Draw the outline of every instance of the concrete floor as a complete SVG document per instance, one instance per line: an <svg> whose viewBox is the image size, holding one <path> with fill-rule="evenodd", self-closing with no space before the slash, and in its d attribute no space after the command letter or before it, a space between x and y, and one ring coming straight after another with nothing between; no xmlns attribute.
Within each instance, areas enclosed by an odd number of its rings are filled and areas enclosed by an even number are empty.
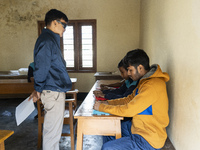
<svg viewBox="0 0 200 150"><path fill-rule="evenodd" d="M22 99L0 99L0 130L13 130L14 134L5 141L5 149L8 150L37 150L37 119L34 119L34 117L37 113L36 109L23 123L18 126L16 125L15 116L15 109L18 104L24 100ZM83 146L83 150L100 150L102 145L102 136L86 135L88 136L84 136ZM71 149L70 144L70 137L62 137L60 141L60 150L69 150ZM162 149L163 150L175 150L171 144L169 140L168 139L165 145ZM69 130L69 126L65 126L63 130Z"/></svg>

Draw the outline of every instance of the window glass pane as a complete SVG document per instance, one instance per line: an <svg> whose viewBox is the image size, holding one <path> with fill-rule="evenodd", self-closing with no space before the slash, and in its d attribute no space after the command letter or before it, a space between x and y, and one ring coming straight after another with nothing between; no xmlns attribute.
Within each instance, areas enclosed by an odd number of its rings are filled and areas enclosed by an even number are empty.
<svg viewBox="0 0 200 150"><path fill-rule="evenodd" d="M67 27L64 33L63 34L63 50L64 58L66 62L66 67L73 67L75 66L74 61L75 63L74 58L74 33L73 26L67 26Z"/></svg>
<svg viewBox="0 0 200 150"><path fill-rule="evenodd" d="M85 26L87 25L81 27L82 37L82 66L83 68L86 67L88 68L93 67L93 48L92 44L93 46L92 31L92 26L90 25Z"/></svg>

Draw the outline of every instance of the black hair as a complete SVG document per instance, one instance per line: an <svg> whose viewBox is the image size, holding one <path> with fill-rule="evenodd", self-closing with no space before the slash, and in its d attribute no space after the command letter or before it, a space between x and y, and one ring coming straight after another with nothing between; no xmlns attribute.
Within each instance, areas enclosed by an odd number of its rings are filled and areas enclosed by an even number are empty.
<svg viewBox="0 0 200 150"><path fill-rule="evenodd" d="M68 19L66 15L62 12L56 9L52 9L46 13L45 18L45 24L46 26L52 24L50 23L54 20L58 20L62 19L66 21L67 23L68 21Z"/></svg>
<svg viewBox="0 0 200 150"><path fill-rule="evenodd" d="M145 70L150 70L149 62L149 58L147 54L146 54L144 50L140 49L134 49L136 50L132 50L128 52L124 58L124 61L125 65L130 66L130 65L135 67L136 69L137 67L137 66L141 65L140 64L144 66Z"/></svg>
<svg viewBox="0 0 200 150"><path fill-rule="evenodd" d="M118 68L122 67L126 69L127 70L128 70L126 65L124 63L124 59L122 59L118 64Z"/></svg>

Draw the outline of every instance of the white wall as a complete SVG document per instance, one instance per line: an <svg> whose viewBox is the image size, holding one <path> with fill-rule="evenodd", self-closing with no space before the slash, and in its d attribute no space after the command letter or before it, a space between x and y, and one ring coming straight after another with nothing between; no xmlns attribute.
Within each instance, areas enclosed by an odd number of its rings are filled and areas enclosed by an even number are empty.
<svg viewBox="0 0 200 150"><path fill-rule="evenodd" d="M200 1L196 0L184 0L180 1L168 0L143 0L141 3L141 24L140 45L150 55L151 63L157 63L161 65L162 70L168 72L171 78L167 84L170 107L169 105L170 123L167 131L170 139L177 150L200 150L200 83L200 71L199 67L200 61L200 16L199 18L200 10Z"/></svg>

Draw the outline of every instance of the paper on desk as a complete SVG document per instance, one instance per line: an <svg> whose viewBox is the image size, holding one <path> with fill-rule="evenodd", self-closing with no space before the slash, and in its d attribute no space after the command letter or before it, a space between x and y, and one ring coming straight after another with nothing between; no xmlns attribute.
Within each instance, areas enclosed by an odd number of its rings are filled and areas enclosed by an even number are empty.
<svg viewBox="0 0 200 150"><path fill-rule="evenodd" d="M102 111L93 110L93 113L91 114L96 115L111 115L109 113L101 112Z"/></svg>
<svg viewBox="0 0 200 150"><path fill-rule="evenodd" d="M33 104L33 99L32 99L29 101L28 102L29 97L27 98L21 103L16 107L15 115L17 124L18 127L31 113L35 110L34 102Z"/></svg>

